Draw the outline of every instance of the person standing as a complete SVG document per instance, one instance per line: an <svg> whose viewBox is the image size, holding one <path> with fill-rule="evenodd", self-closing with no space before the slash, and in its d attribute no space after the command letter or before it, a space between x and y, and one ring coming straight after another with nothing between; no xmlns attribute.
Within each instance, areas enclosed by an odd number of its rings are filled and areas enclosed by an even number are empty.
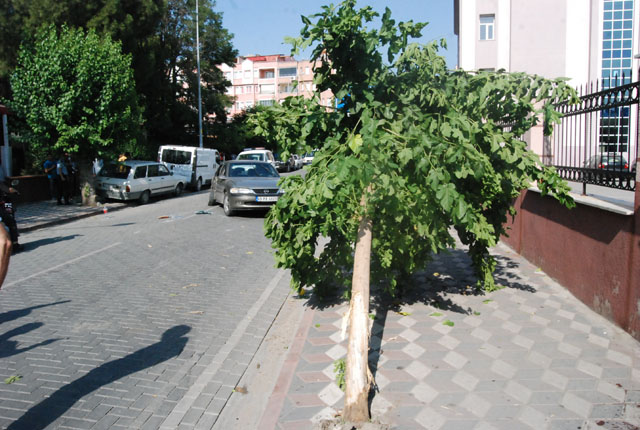
<svg viewBox="0 0 640 430"><path fill-rule="evenodd" d="M57 205L63 205L62 201L64 198L64 204L69 206L70 202L69 200L70 184L70 177L68 169L67 169L65 157L62 154L57 161L57 175L59 179L58 183L57 198Z"/></svg>
<svg viewBox="0 0 640 430"><path fill-rule="evenodd" d="M53 155L50 152L47 156L47 160L44 162L43 167L44 171L47 175L48 180L49 182L51 199L55 199L57 196L57 164L54 159Z"/></svg>

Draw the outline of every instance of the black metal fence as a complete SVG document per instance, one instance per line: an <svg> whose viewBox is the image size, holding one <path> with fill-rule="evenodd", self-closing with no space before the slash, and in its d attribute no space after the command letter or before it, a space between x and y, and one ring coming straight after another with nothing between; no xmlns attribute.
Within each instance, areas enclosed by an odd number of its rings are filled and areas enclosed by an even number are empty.
<svg viewBox="0 0 640 430"><path fill-rule="evenodd" d="M579 89L580 103L574 105L562 104L556 107L563 115L562 122L555 127L553 136L544 143L543 159L546 164L555 166L558 172L564 179L582 183L585 190L587 184L597 185L631 191L636 190L635 173L638 150L640 83L622 75L618 77L601 81Z"/></svg>

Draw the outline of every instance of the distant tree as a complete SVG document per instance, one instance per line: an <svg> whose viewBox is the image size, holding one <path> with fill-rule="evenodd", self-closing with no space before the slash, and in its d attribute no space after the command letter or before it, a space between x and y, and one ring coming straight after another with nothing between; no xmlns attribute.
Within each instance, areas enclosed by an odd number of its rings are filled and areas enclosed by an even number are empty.
<svg viewBox="0 0 640 430"><path fill-rule="evenodd" d="M552 169L542 165L519 137L542 117L547 133L558 116L552 104L576 95L565 83L522 74L480 73L447 70L445 60L436 53L443 42L424 45L408 44L408 38L419 37L424 24L409 22L396 23L387 8L377 30L367 26L378 16L369 6L356 10L354 0L346 0L336 6L323 6L322 12L303 20L305 25L293 47L314 46L313 60L321 60L314 79L318 93L330 89L345 107L329 112L316 101L290 97L283 105L252 117L258 132L275 139L285 149L303 146L308 150L320 148L306 176L284 177L282 185L286 191L269 213L265 222L266 234L272 240L278 266L291 269L293 287L313 286L316 293L333 284L350 286L348 346L345 374L345 404L343 416L346 421L361 422L369 419L368 402L371 379L368 367L370 278L394 293L402 277L424 267L434 254L455 246L452 228L468 247L480 288L491 290L496 288L493 276L495 261L488 251L505 231L504 224L520 191L536 180L544 194L551 193L563 204L572 205L567 186ZM318 250L321 237L329 242ZM501 124L510 123L510 132Z"/></svg>
<svg viewBox="0 0 640 430"><path fill-rule="evenodd" d="M50 24L72 28L94 29L97 34L121 42L123 53L130 54L136 88L145 121L146 136L153 142L170 141L197 143L197 105L195 0L5 0L6 6L0 9L0 98L10 98L9 76L17 64L17 50L22 42L30 40L41 26ZM231 43L231 34L222 27L222 15L214 11L215 2L211 0L199 0L201 72L203 115L214 114L217 122L223 125L226 120L225 107L229 104L223 75L216 66L223 63L232 63L237 54ZM153 151L155 148L141 148L141 151ZM204 125L213 127L213 123Z"/></svg>
<svg viewBox="0 0 640 430"><path fill-rule="evenodd" d="M41 159L47 151L68 151L86 159L98 154L107 155L132 150L140 133L141 117L138 105L130 62L130 56L122 54L120 44L107 37L99 37L95 32L63 27L59 30L51 26L39 30L33 43L25 43L20 49L16 68L11 77L13 99L9 103L10 107L28 128L20 132L21 138L28 140L30 149Z"/></svg>

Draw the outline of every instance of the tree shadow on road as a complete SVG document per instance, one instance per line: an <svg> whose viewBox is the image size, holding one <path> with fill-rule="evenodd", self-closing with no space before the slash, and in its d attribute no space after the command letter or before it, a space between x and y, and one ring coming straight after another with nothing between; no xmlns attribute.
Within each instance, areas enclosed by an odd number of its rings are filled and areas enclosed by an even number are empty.
<svg viewBox="0 0 640 430"><path fill-rule="evenodd" d="M122 358L105 363L89 372L84 376L62 387L50 396L31 408L22 416L11 424L7 429L16 430L33 430L44 429L60 417L84 396L104 386L131 374L135 373L163 362L180 355L189 339L185 336L191 329L188 325L177 325L165 331L160 341L148 346Z"/></svg>

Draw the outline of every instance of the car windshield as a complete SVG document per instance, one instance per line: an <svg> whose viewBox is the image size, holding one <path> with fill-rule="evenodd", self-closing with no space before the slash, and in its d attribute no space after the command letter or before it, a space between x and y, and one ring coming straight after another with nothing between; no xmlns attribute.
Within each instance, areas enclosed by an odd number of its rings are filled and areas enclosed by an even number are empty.
<svg viewBox="0 0 640 430"><path fill-rule="evenodd" d="M230 177L279 177L279 175L275 169L271 164L263 163L234 163L229 166Z"/></svg>
<svg viewBox="0 0 640 430"><path fill-rule="evenodd" d="M100 176L112 178L125 179L128 177L131 167L127 165L119 163L111 163L107 164L100 170L99 175Z"/></svg>
<svg viewBox="0 0 640 430"><path fill-rule="evenodd" d="M245 154L240 154L238 157L239 160L247 160L264 161L264 154L260 153L249 153Z"/></svg>

